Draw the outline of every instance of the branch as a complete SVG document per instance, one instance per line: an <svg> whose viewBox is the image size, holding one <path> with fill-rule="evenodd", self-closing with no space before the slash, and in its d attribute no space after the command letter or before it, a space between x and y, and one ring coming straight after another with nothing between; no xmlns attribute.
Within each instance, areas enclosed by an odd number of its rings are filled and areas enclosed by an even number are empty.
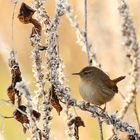
<svg viewBox="0 0 140 140"><path fill-rule="evenodd" d="M88 27L87 29L88 25L87 26L88 22L87 20L88 16L87 5L87 0L84 0L84 8L85 14L84 12L85 16L85 43L86 49L88 60L88 64L91 65L92 65L92 62L90 56L90 49L88 43Z"/></svg>
<svg viewBox="0 0 140 140"><path fill-rule="evenodd" d="M89 54L88 55L89 59L88 57L89 64L90 64L100 67L100 63L98 62L96 54L92 51L92 45L89 40L87 34L86 19L85 22L85 31L83 31L83 30L80 26L80 25L74 15L74 13L72 7L69 3L68 0L64 0L64 4L63 2L62 4L65 10L66 14L66 15L68 18L72 26L76 29L77 41L82 48L82 49L85 53L86 51L87 50ZM86 14L85 15L86 17Z"/></svg>
<svg viewBox="0 0 140 140"><path fill-rule="evenodd" d="M31 94L28 89L24 82L22 81L23 82L18 82L16 85L16 89L23 93L27 101L27 106L26 104L27 109L26 109L28 120L29 118L29 129L31 132L32 139L39 140L40 140L40 131L37 126L36 121L36 119L33 115L32 103Z"/></svg>
<svg viewBox="0 0 140 140"><path fill-rule="evenodd" d="M140 122L138 113L137 108L136 99L135 97L134 104L134 111L136 118L139 131L140 131Z"/></svg>
<svg viewBox="0 0 140 140"><path fill-rule="evenodd" d="M123 118L127 111L131 103L133 103L134 100L137 94L137 85L136 87L138 80L139 75L138 66L138 61L139 45L137 41L137 39L135 29L133 25L133 22L130 16L129 9L127 4L125 0L119 0L119 8L118 8L122 21L122 25L121 23L122 29L122 34L125 46L126 46L128 60L129 60L131 65L130 74L131 79L129 87L129 92L128 96L124 101L124 103L119 113L120 113L120 118Z"/></svg>
<svg viewBox="0 0 140 140"><path fill-rule="evenodd" d="M87 0L84 0L84 8L85 14L84 12L85 16L85 41L86 51L88 59L88 64L91 65L92 65L92 59L90 58L91 48L89 48L88 41L88 30L87 26L88 28L88 23L87 18L88 20L88 15L87 6L88 8L87 3L88 5ZM99 117L98 119L98 123L100 134L100 140L103 140L103 132L102 123Z"/></svg>
<svg viewBox="0 0 140 140"><path fill-rule="evenodd" d="M118 117L117 117L116 113L114 113L110 115L109 116L107 112L102 112L101 110L97 110L100 109L94 106L95 105L86 106L86 103L82 102L81 104L76 104L76 107L80 108L81 110L86 111L91 113L92 117L98 117L104 122L108 125L113 125L111 126L115 127L115 129L120 131L122 132L126 132L130 135L133 135L135 139L140 139L140 135L133 126L130 125L126 122L122 120Z"/></svg>

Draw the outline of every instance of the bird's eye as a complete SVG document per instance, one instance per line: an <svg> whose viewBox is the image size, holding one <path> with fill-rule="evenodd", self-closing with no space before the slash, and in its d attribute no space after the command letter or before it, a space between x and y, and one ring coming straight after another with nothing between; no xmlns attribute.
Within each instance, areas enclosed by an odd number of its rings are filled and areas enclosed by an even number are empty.
<svg viewBox="0 0 140 140"><path fill-rule="evenodd" d="M82 74L86 75L90 73L89 72L86 71Z"/></svg>
<svg viewBox="0 0 140 140"><path fill-rule="evenodd" d="M90 71L84 71L84 73L83 71L84 75L88 75L92 72Z"/></svg>

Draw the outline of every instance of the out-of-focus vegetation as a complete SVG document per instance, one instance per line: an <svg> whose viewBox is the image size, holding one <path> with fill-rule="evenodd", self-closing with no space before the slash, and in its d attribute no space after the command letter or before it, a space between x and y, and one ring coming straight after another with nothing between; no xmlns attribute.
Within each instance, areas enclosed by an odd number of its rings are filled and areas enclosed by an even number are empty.
<svg viewBox="0 0 140 140"><path fill-rule="evenodd" d="M89 33L88 35L92 43L98 59L102 66L103 70L107 72L112 78L122 75L127 75L129 66L129 64L125 56L125 49L121 45L122 40L121 39L120 18L117 9L118 5L117 1L109 0L100 1L98 0L88 0L88 29ZM88 64L86 54L84 53L76 42L76 36L75 31L69 22L66 16L64 16L61 21L61 25L59 29L59 35L60 52L65 64L65 72L74 97L80 101L82 99L79 95L78 86L79 80L77 77L73 77L70 73L77 72L82 68ZM1 19L0 24L0 98L9 100L6 94L7 88L11 80L10 76L10 72L8 66L8 53L12 43L11 39L11 35L12 27L11 29L13 6L11 2L7 0L0 0L0 15ZM14 32L14 38L15 48L21 68L23 79L28 82L30 87L34 88L34 79L32 73L32 69L31 48L29 40L32 25L25 25L19 22L20 21L16 18L22 1L19 1L15 11ZM0 131L3 130L3 135L6 140L24 140L28 137L28 133L24 135L20 123L13 119L4 120L0 118ZM97 127L97 121L92 118L87 114L78 110L77 109L77 113L81 114L81 116L85 122L86 128L80 128L80 140L86 140L99 139L99 134ZM54 130L52 134L55 139L65 140L65 128L66 126L63 120L63 112L59 117L55 110L53 112L53 119L52 126ZM139 40L140 29L139 27L140 23L139 4L140 4L139 0L132 1L128 1L130 9L136 30L138 39ZM77 18L83 27L83 10L84 8L83 1L75 0L71 0L71 4L73 5ZM107 104L107 110L110 112L114 112L120 109L121 105L123 101L118 93L111 102ZM6 104L0 103L0 113L7 116L11 116L14 109L10 106ZM55 1L48 0L46 4L46 9L51 17L53 17L55 9ZM130 113L133 106L128 111L128 116L126 115L125 119L133 125L137 126L134 117L136 116L132 113ZM129 76L119 85L119 91L125 95L127 94L126 89ZM105 128L109 126L104 126L104 134L108 137L110 127L107 129ZM26 3L31 5L31 1L27 0ZM138 113L140 113L139 105L138 101ZM46 42L43 39L42 42ZM139 94L137 100L139 100Z"/></svg>

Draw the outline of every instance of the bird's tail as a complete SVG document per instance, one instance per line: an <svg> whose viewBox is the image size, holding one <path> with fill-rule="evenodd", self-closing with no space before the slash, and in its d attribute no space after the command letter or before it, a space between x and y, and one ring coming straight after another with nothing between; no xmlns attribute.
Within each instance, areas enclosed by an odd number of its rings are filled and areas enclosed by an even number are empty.
<svg viewBox="0 0 140 140"><path fill-rule="evenodd" d="M112 81L117 84L119 82L125 78L127 76L121 76L119 77L112 80Z"/></svg>

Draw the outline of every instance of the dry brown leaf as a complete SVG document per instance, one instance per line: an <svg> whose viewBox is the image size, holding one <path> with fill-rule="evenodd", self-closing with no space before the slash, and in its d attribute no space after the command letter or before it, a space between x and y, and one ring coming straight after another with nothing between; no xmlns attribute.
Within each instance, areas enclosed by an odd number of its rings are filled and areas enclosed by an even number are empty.
<svg viewBox="0 0 140 140"><path fill-rule="evenodd" d="M41 35L41 29L42 29L40 24L37 20L32 18L33 14L34 14L35 10L34 11L31 7L24 3L22 3L21 6L18 17L21 22L25 24L32 23L34 25L31 35L32 36L37 33L37 34Z"/></svg>
<svg viewBox="0 0 140 140"><path fill-rule="evenodd" d="M76 116L75 118L71 119L68 123L69 127L70 126L74 125L74 135L76 140L79 140L79 127L81 126L85 127L85 125L82 119L80 118L82 117Z"/></svg>
<svg viewBox="0 0 140 140"><path fill-rule="evenodd" d="M15 86L17 82L23 81L22 80L21 73L20 69L18 65L14 65L16 66L13 66L11 70L12 78L12 86Z"/></svg>
<svg viewBox="0 0 140 140"><path fill-rule="evenodd" d="M77 116L76 117L70 120L68 124L70 126L74 124L76 125L74 126L80 127L81 126L85 127L85 125L82 119L80 118L82 117Z"/></svg>
<svg viewBox="0 0 140 140"><path fill-rule="evenodd" d="M59 102L59 100L57 96L55 90L55 86L54 88L53 84L50 90L50 91L49 95L50 93L49 97L51 104L56 110L60 116L60 113L62 110L63 109Z"/></svg>
<svg viewBox="0 0 140 140"><path fill-rule="evenodd" d="M34 10L26 4L24 3L22 3L21 6L18 16L19 20L23 23L26 24L31 23L31 20L33 15L35 11L36 10Z"/></svg>
<svg viewBox="0 0 140 140"><path fill-rule="evenodd" d="M16 93L15 90L12 85L10 86L9 86L7 90L7 94L9 98L13 105L14 103L15 105L15 97Z"/></svg>
<svg viewBox="0 0 140 140"><path fill-rule="evenodd" d="M15 87L16 83L22 81L21 72L19 67L17 63L14 64L13 62L13 65L9 65L11 66L11 68L12 82L10 86L9 86L7 90L7 94L12 103L15 104L15 96L19 97L17 98L18 102L17 100L18 106L21 105L21 95L20 95L18 90L15 89Z"/></svg>
<svg viewBox="0 0 140 140"><path fill-rule="evenodd" d="M28 119L27 115L26 115L22 113L18 110L17 110L12 114L14 114L14 118L22 124L23 128L23 131L25 134L26 130L26 129L23 124L26 123L24 124L28 124L29 123L29 119ZM41 114L35 110L34 109L32 113L33 115L36 119L37 120L40 118ZM18 108L22 111L26 113L26 106L22 105L21 104Z"/></svg>
<svg viewBox="0 0 140 140"><path fill-rule="evenodd" d="M22 124L25 123L29 123L29 121L27 115L26 115L22 113L18 110L17 109L14 113L14 115L15 119L22 123ZM33 115L36 119L37 120L40 118L41 114L35 110L34 109L32 113ZM22 105L21 104L18 108L22 111L26 113L26 106Z"/></svg>
<svg viewBox="0 0 140 140"><path fill-rule="evenodd" d="M24 123L29 123L29 121L27 115L23 114L18 110L17 110L12 114L14 114L14 118L18 121L23 124ZM26 107L23 105L22 105L18 107L20 110L26 113Z"/></svg>
<svg viewBox="0 0 140 140"><path fill-rule="evenodd" d="M36 34L41 35L41 31L42 29L41 25L37 20L32 18L31 21L31 22L34 26L32 29L31 37L35 35Z"/></svg>

